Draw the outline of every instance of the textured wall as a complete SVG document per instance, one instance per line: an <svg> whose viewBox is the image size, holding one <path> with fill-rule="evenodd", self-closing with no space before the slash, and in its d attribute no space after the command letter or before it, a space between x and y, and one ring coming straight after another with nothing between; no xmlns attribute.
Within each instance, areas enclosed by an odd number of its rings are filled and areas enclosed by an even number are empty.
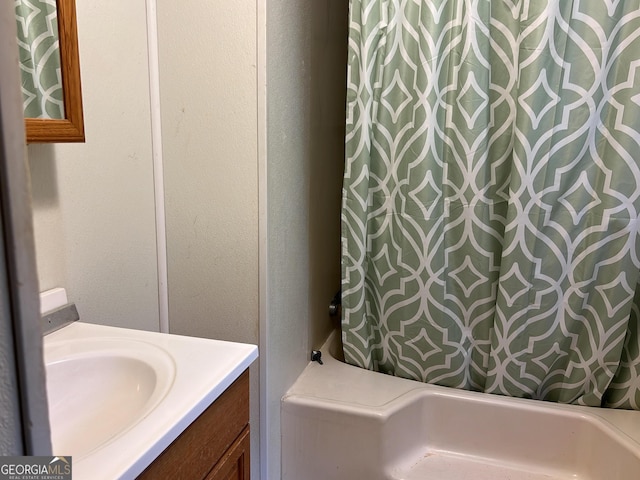
<svg viewBox="0 0 640 480"><path fill-rule="evenodd" d="M219 336L232 340L258 342L258 262L258 242L256 98L256 66L255 1L214 2L161 0L158 4L158 18L163 148L164 157L171 331L204 337Z"/></svg>
<svg viewBox="0 0 640 480"><path fill-rule="evenodd" d="M34 218L39 276L41 291L58 286L66 287L71 301L76 303L82 319L90 322L158 331L158 305L154 209L145 4L120 0L109 2L76 2L86 134L86 144L31 145L28 150L33 186Z"/></svg>
<svg viewBox="0 0 640 480"><path fill-rule="evenodd" d="M158 17L161 105L166 208L170 332L174 333L258 344L259 335L258 300L258 246L256 31L256 2L246 0L218 2L158 0ZM252 471L255 479L259 471L259 374L256 362L251 372Z"/></svg>
<svg viewBox="0 0 640 480"><path fill-rule="evenodd" d="M280 479L280 400L309 361L310 350L321 345L334 324L328 316L328 305L340 284L340 230L339 209L344 150L344 103L346 68L346 34L347 2L340 0L319 0L311 2L301 2L294 0L268 0L266 19L267 129L268 247L266 345L267 364L266 407L269 469L265 478Z"/></svg>
<svg viewBox="0 0 640 480"><path fill-rule="evenodd" d="M310 197L310 85L310 42L311 12L314 2L300 2L293 0L269 0L267 4L266 26L267 110L267 261L266 364L266 407L265 411L267 471L263 478L280 479L280 399L308 362L309 340L309 295L310 241L308 224Z"/></svg>

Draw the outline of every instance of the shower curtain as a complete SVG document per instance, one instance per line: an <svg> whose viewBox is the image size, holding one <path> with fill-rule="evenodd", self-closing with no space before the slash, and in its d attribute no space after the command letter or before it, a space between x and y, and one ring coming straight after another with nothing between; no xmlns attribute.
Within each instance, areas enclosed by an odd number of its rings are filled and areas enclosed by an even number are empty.
<svg viewBox="0 0 640 480"><path fill-rule="evenodd" d="M27 118L46 118L61 119L65 118L64 111L60 53L58 37L57 7L56 0L15 0L15 7L17 26L17 39L18 43L24 111Z"/></svg>
<svg viewBox="0 0 640 480"><path fill-rule="evenodd" d="M347 97L346 159L342 211L342 332L346 362L363 367L435 384L497 394L595 406L640 409L639 277L640 145L640 0L351 0Z"/></svg>

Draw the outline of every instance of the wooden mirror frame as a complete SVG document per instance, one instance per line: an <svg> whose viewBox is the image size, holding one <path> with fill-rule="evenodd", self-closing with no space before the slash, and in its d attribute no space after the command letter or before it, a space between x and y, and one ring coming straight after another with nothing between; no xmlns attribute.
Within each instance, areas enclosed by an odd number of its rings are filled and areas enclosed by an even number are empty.
<svg viewBox="0 0 640 480"><path fill-rule="evenodd" d="M25 122L27 143L76 142L85 142L81 87L75 4L75 0L57 0L57 14L62 76L64 112L66 119L52 119L26 118Z"/></svg>

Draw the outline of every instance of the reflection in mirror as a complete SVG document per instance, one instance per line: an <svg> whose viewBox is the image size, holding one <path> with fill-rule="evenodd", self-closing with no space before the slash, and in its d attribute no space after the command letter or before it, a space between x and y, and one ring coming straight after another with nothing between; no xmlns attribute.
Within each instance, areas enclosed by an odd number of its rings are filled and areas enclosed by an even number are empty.
<svg viewBox="0 0 640 480"><path fill-rule="evenodd" d="M15 7L21 68L27 142L84 142L84 131L75 9L75 0L15 0Z"/></svg>
<svg viewBox="0 0 640 480"><path fill-rule="evenodd" d="M17 0L15 9L18 28L17 32L24 113L25 117L34 118L64 119L63 91L58 33L57 8L55 0L43 0L32 2L25 0Z"/></svg>

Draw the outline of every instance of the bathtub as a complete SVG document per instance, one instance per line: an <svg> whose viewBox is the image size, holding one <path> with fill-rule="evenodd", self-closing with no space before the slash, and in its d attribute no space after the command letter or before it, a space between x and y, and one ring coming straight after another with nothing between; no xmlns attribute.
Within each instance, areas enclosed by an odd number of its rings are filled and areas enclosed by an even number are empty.
<svg viewBox="0 0 640 480"><path fill-rule="evenodd" d="M424 384L353 367L340 361L339 332L334 332L322 348L324 364L310 363L284 397L281 404L282 450L282 480L536 480L541 479L630 480L640 479L640 412L571 406L470 392Z"/></svg>

